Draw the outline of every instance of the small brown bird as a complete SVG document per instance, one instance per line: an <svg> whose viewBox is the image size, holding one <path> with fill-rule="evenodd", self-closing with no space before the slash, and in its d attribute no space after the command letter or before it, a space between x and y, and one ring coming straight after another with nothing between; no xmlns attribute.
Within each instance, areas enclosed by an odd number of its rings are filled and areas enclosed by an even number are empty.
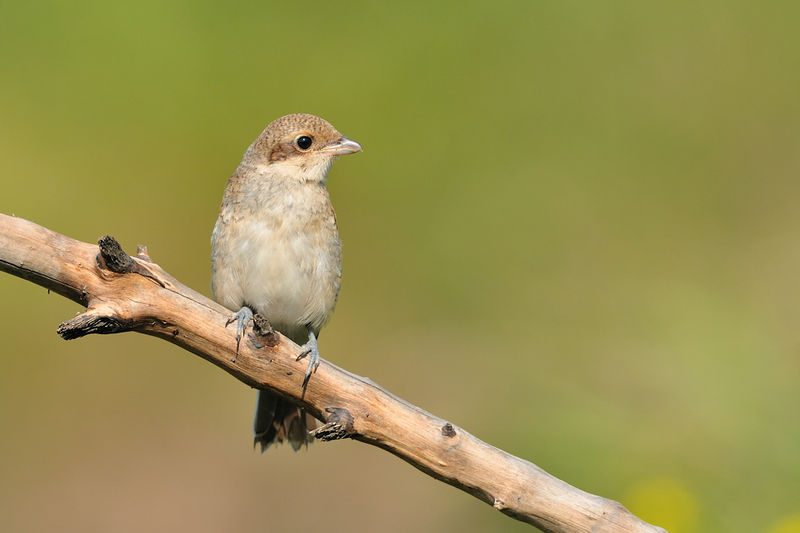
<svg viewBox="0 0 800 533"><path fill-rule="evenodd" d="M229 322L237 322L237 342L252 319L254 311L267 319L273 327L303 347L309 358L304 384L319 364L318 334L334 309L341 281L341 247L335 214L325 183L331 164L337 156L362 151L360 144L343 136L327 121L310 114L291 114L271 122L247 150L240 165L228 182L212 237L212 293L218 302L235 312ZM254 421L255 442L261 445L262 452L275 442L288 440L294 450L309 442L308 427L314 427L314 419L293 404L265 391L260 391Z"/></svg>

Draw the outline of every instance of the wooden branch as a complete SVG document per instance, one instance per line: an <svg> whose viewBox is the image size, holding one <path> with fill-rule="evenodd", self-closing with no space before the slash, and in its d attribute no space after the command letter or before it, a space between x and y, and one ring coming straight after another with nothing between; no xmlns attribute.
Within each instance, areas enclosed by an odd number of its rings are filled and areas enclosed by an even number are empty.
<svg viewBox="0 0 800 533"><path fill-rule="evenodd" d="M383 448L430 475L475 496L505 514L549 532L624 532L651 533L664 531L637 518L617 502L581 491L554 477L533 464L487 444L449 422L432 415L396 397L370 381L323 360L304 391L302 385L306 361L296 361L300 347L268 327L251 329L237 351L233 327L225 327L230 311L178 282L150 259L142 246L135 257L129 257L111 237L101 238L99 246L80 242L19 218L0 214L0 270L22 277L86 306L88 310L58 326L58 333L67 340L90 334L136 331L164 339L206 359L252 387L269 390L304 406L308 411L326 423L313 432L321 440L351 438Z"/></svg>

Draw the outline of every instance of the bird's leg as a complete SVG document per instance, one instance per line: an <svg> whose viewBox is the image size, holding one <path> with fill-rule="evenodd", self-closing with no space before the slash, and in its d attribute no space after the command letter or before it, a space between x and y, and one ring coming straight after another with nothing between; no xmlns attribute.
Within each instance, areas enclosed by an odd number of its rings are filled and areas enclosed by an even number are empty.
<svg viewBox="0 0 800 533"><path fill-rule="evenodd" d="M320 363L320 355L316 336L311 328L307 326L308 336L308 341L300 347L304 350L296 357L298 361L307 356L309 356L309 362L305 374L303 385L304 389L310 378L312 372L316 370Z"/></svg>
<svg viewBox="0 0 800 533"><path fill-rule="evenodd" d="M226 327L233 322L237 320L236 341L236 354L238 355L241 338L242 338L247 326L253 319L253 312L249 307L243 306L240 310L235 313L227 320L225 325Z"/></svg>

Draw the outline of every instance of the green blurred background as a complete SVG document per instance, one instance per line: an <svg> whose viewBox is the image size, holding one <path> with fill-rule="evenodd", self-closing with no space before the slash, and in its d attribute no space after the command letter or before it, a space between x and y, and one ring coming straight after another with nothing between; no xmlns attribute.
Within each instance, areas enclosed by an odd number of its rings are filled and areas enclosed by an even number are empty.
<svg viewBox="0 0 800 533"><path fill-rule="evenodd" d="M800 119L800 4L789 2L362 2L1 2L0 11L0 212L13 213L85 242L112 233L130 252L141 242L164 268L189 285L209 295L209 240L223 188L247 146L270 120L290 112L318 113L365 147L365 153L335 163L329 184L345 245L345 275L337 311L321 337L322 356L586 490L619 500L639 515L674 532L800 532L800 255L798 194ZM0 274L2 359L0 383L0 518L6 531L234 532L342 530L403 532L526 531L531 529L373 447L349 441L315 445L306 453L277 449L262 456L251 449L250 426L255 392L198 358L156 339L130 334L61 341L54 328L82 308L27 282Z"/></svg>

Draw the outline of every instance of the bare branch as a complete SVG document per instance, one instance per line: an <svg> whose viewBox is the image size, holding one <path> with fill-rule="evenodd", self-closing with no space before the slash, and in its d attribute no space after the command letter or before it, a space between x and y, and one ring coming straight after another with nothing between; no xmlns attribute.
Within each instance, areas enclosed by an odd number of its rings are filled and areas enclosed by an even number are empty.
<svg viewBox="0 0 800 533"><path fill-rule="evenodd" d="M350 373L324 360L304 391L302 386L306 362L296 360L300 347L265 325L255 328L242 341L237 355L234 329L224 327L230 311L178 282L151 260L142 246L135 257L128 256L110 236L100 240L100 246L79 242L22 219L0 214L0 270L22 277L87 306L86 311L60 325L57 332L67 340L94 333L139 332L160 337L206 359L248 385L271 391L304 406L310 413L327 423L313 432L321 440L351 438L386 449L431 476L464 490L509 516L551 532L655 533L664 531L637 518L618 503L580 490L554 477L533 464L487 444L446 420L440 419L396 397L369 380Z"/></svg>

